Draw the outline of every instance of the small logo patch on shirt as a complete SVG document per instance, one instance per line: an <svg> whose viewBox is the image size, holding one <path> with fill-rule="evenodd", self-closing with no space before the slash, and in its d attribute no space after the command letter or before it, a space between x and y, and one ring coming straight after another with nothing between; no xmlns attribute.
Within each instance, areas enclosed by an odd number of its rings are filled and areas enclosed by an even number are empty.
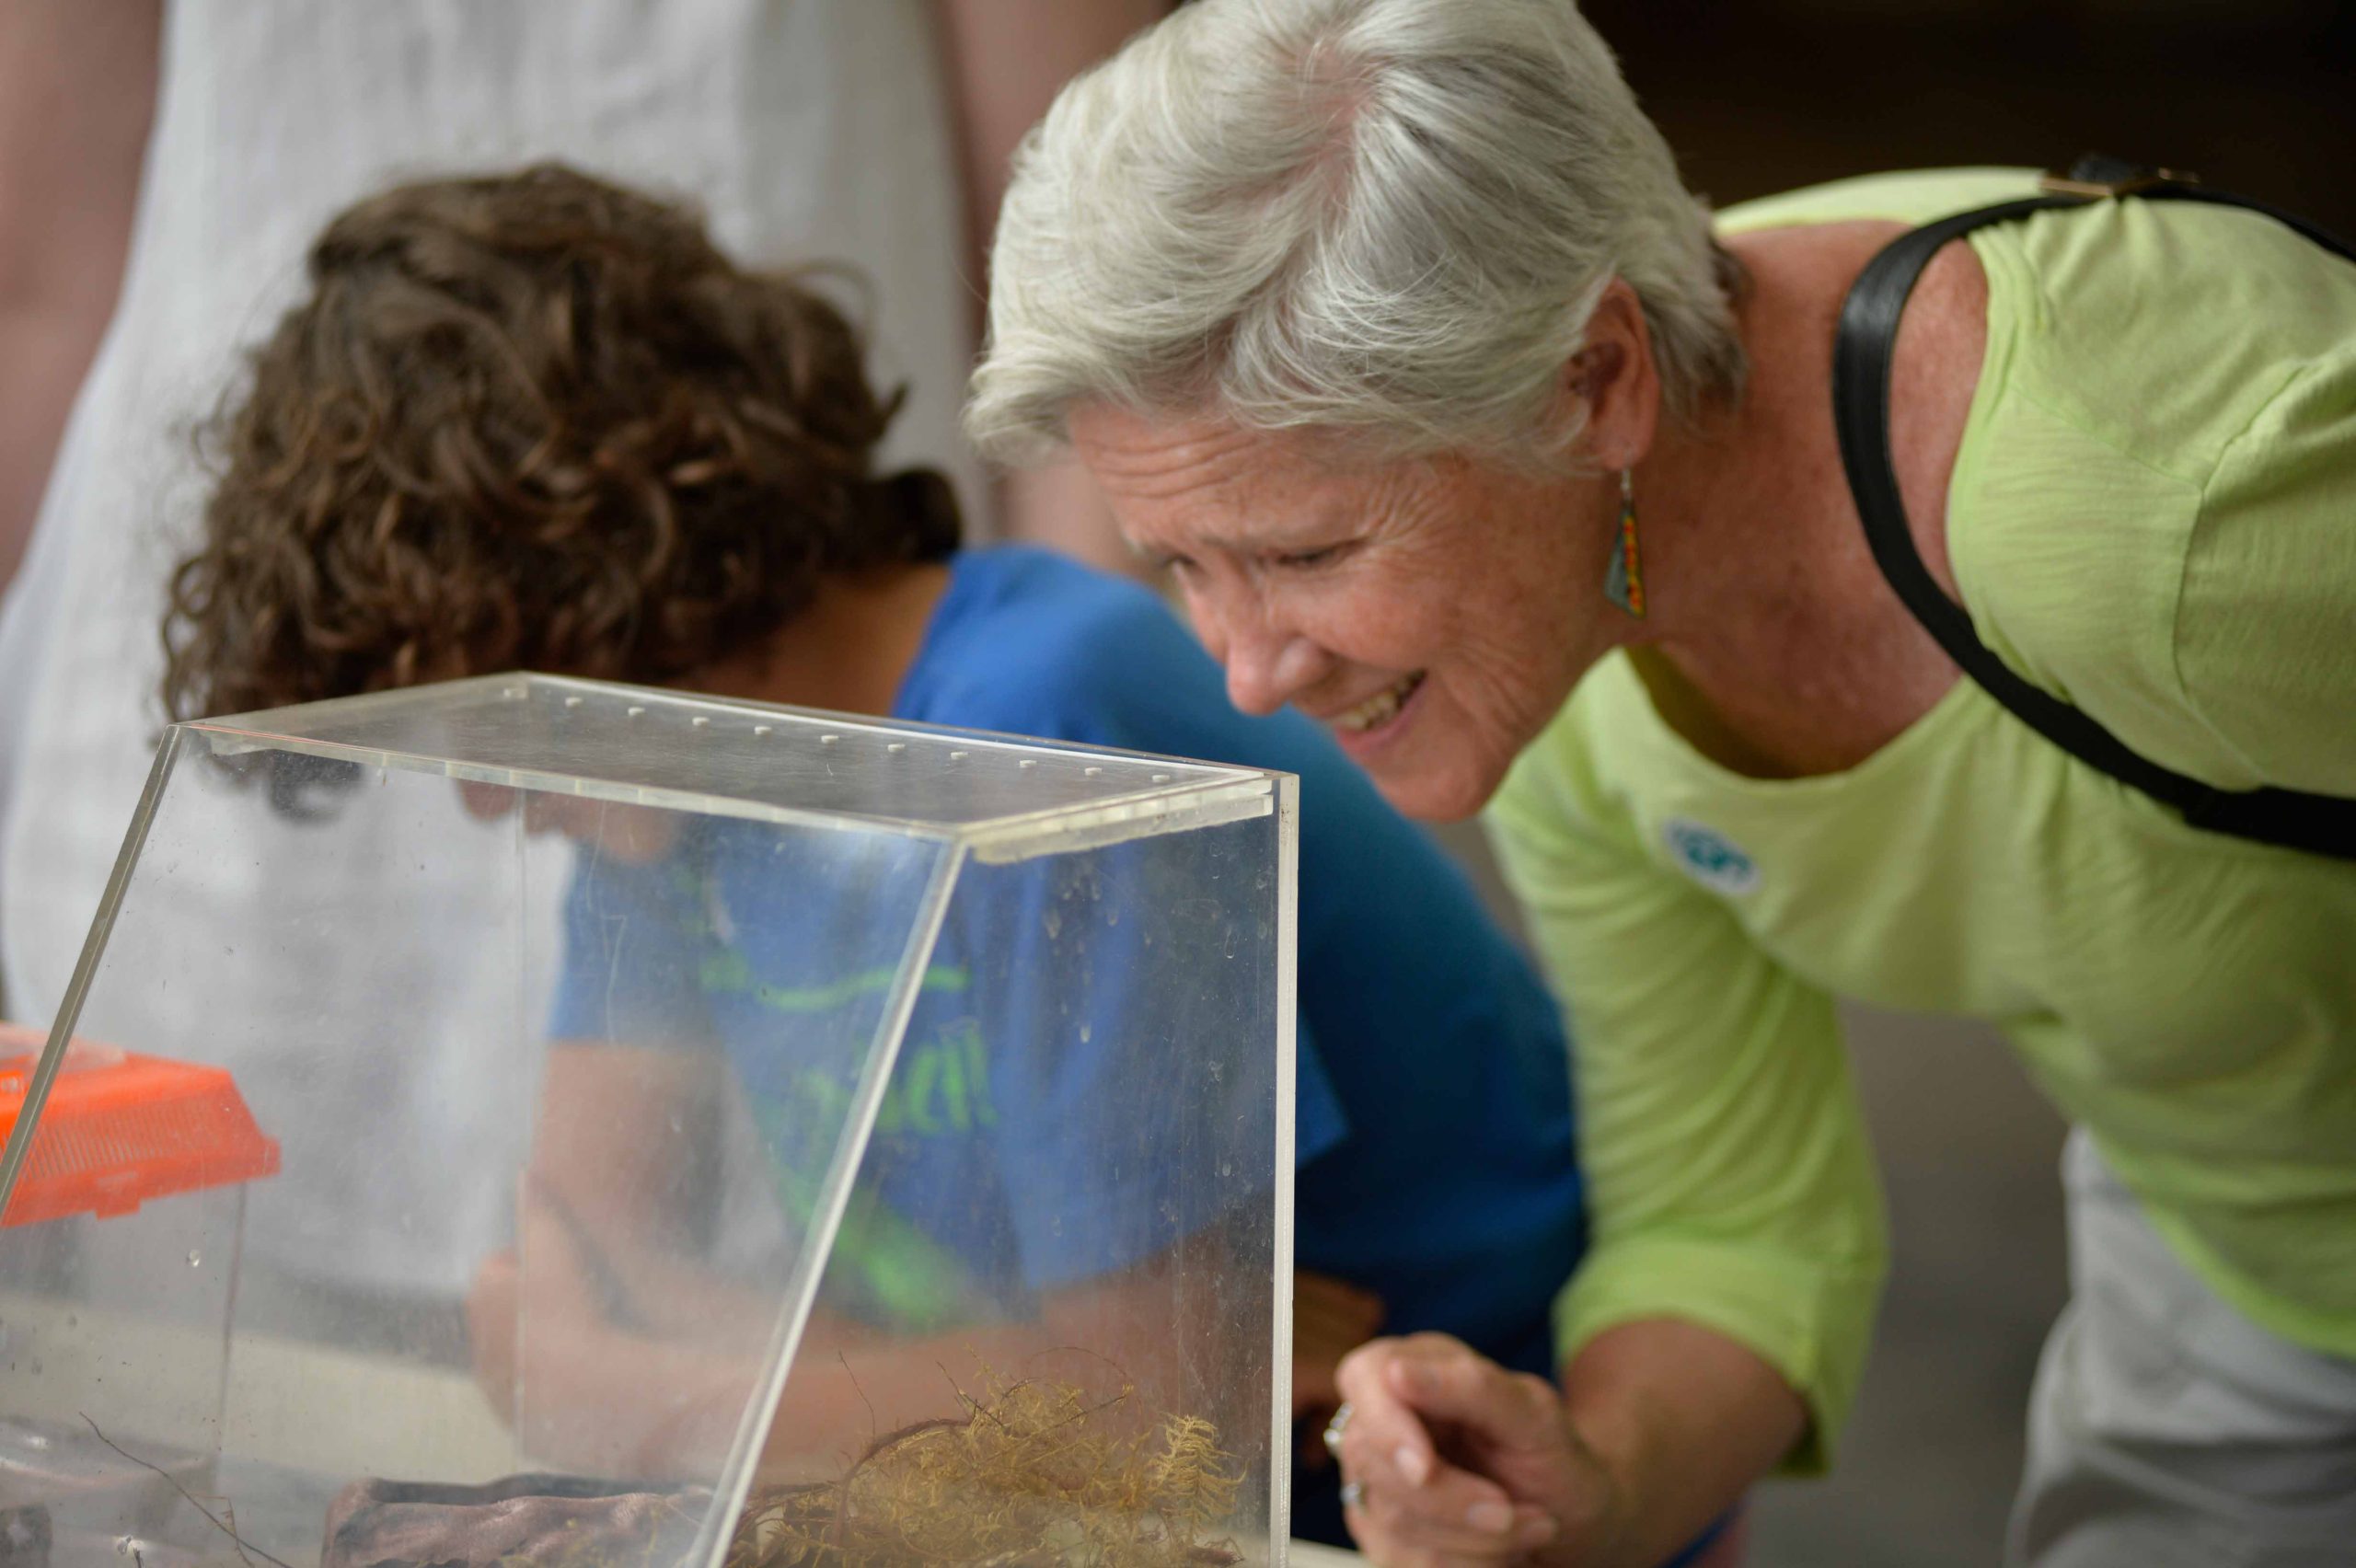
<svg viewBox="0 0 2356 1568"><path fill-rule="evenodd" d="M1743 850L1716 830L1684 818L1669 818L1662 824L1662 837L1672 857L1694 881L1723 894L1740 894L1752 891L1760 882L1759 867Z"/></svg>

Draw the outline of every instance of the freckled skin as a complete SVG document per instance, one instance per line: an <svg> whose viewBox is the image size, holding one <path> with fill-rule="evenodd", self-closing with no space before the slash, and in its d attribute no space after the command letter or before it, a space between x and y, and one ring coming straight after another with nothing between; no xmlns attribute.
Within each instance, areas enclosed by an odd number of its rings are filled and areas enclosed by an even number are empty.
<svg viewBox="0 0 2356 1568"><path fill-rule="evenodd" d="M1340 461L1312 435L1261 433L1214 421L1159 421L1105 406L1075 410L1070 434L1135 547L1170 567L1207 649L1227 667L1230 698L1243 711L1267 714L1287 704L1329 721L1420 673L1425 678L1402 722L1356 753L1391 802L1413 816L1448 820L1475 813L1567 696L1578 674L1611 644L1604 618L1619 614L1599 594L1614 517L1615 483L1589 474L1527 475L1449 458L1376 464Z"/></svg>

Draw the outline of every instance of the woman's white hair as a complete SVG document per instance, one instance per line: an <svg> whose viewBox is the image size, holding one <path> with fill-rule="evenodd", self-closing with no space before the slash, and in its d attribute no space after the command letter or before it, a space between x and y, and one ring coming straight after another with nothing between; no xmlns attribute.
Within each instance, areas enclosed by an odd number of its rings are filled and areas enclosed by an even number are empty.
<svg viewBox="0 0 2356 1568"><path fill-rule="evenodd" d="M1253 428L1348 431L1392 455L1455 449L1535 455L1596 305L1615 275L1640 297L1669 407L1680 415L1739 388L1745 365L1731 311L1739 270L1712 238L1705 205L1683 190L1666 143L1638 109L1608 50L1569 0L1195 0L1068 86L1019 150L992 252L988 343L964 413L967 434L988 455L1022 462L1063 442L1069 410L1096 400L1149 412L1214 413ZM1576 436L1556 420L1551 445Z"/></svg>

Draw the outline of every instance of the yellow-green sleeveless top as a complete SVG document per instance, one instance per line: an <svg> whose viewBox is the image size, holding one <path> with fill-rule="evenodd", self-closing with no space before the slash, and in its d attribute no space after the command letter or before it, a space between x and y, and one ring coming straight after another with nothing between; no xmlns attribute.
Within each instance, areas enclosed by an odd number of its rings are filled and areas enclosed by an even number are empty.
<svg viewBox="0 0 2356 1568"><path fill-rule="evenodd" d="M1816 1423L1799 1467L1823 1463L1859 1378L1886 1256L1880 1198L1831 997L1986 1019L2008 1034L2040 1086L2096 1142L2187 1264L2256 1322L2302 1345L2356 1357L2356 865L2204 834L2040 740L1966 680L1871 759L1839 775L1764 782L1716 767L1664 724L1623 656L1600 663L1513 771L1491 809L1491 829L1576 1028L1576 1072L1597 1246L1560 1304L1564 1354L1613 1323L1665 1315L1709 1325L1752 1347L1807 1396ZM1989 281L1987 352L1949 492L1947 539L1958 584L1981 636L2008 663L2165 765L2229 788L2265 783L2356 797L2356 271L2263 217L2207 205L2125 202L2041 214L1969 237ZM1876 177L1777 197L1725 213L1721 231L1860 219L1926 220L2028 192L2026 172L1985 169Z"/></svg>

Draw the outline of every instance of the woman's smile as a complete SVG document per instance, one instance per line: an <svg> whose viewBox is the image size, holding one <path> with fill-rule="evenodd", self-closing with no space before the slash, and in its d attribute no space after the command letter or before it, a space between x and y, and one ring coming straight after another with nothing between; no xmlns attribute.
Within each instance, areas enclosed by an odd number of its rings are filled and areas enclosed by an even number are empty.
<svg viewBox="0 0 2356 1568"><path fill-rule="evenodd" d="M1365 700L1332 717L1330 721L1340 732L1368 738L1387 729L1409 703L1426 678L1426 672L1417 671Z"/></svg>
<svg viewBox="0 0 2356 1568"><path fill-rule="evenodd" d="M1415 723L1427 705L1421 700L1428 671L1417 671L1357 704L1325 720L1341 749L1371 775L1376 775L1386 756L1410 739Z"/></svg>

